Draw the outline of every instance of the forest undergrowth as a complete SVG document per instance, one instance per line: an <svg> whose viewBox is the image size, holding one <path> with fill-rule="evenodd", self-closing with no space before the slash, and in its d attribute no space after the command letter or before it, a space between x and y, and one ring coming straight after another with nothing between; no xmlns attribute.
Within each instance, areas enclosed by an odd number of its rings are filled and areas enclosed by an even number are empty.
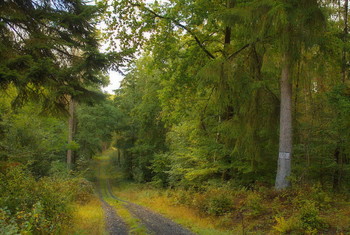
<svg viewBox="0 0 350 235"><path fill-rule="evenodd" d="M92 183L81 177L65 175L55 175L44 177L37 179L31 174L25 166L13 164L1 163L0 166L0 234L104 234L104 225L103 212L99 201L94 192Z"/></svg>
<svg viewBox="0 0 350 235"><path fill-rule="evenodd" d="M117 150L113 148L104 153L104 161L110 159L106 172L111 178L113 194L120 198L149 208L164 215L190 229L197 234L321 234L350 234L350 195L345 192L341 193L322 188L321 184L296 184L291 188L281 191L267 186L256 184L249 187L238 186L233 182L218 182L214 184L206 184L190 186L161 187L156 181L138 183L134 180L127 180L127 173L117 164L118 157Z"/></svg>
<svg viewBox="0 0 350 235"><path fill-rule="evenodd" d="M252 190L244 188L237 189L226 186L201 189L161 189L148 184L140 184L124 181L118 181L113 191L117 196L145 206L165 215L179 223L190 228L195 232L199 234L310 234L346 234L350 232L350 204L348 195L329 193L316 186L300 186L281 192L263 187Z"/></svg>

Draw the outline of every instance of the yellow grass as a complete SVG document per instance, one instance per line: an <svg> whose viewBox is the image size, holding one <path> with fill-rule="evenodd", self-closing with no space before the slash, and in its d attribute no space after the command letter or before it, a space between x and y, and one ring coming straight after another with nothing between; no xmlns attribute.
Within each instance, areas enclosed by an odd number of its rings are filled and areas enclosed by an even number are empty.
<svg viewBox="0 0 350 235"><path fill-rule="evenodd" d="M74 212L71 224L67 226L64 230L62 234L91 235L100 235L107 234L105 231L105 226L103 208L102 210L101 204L98 198L94 197L88 203L84 205L74 204L73 207Z"/></svg>
<svg viewBox="0 0 350 235"><path fill-rule="evenodd" d="M114 193L120 197L133 202L144 206L163 215L188 228L198 234L208 235L212 235L216 234L220 235L231 234L238 234L241 232L237 231L237 233L232 231L219 230L217 227L217 223L216 218L207 216L205 217L200 216L200 213L196 210L185 206L179 205L174 205L171 200L171 199L161 194L157 190L149 189L141 189L136 187L136 188L117 189L113 189Z"/></svg>

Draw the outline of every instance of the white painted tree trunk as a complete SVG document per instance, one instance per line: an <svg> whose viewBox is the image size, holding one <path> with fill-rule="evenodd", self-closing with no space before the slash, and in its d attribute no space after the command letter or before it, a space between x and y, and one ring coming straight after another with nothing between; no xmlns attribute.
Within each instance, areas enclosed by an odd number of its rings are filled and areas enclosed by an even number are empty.
<svg viewBox="0 0 350 235"><path fill-rule="evenodd" d="M283 64L281 77L280 84L281 97L280 110L280 125L279 148L278 165L275 186L276 189L284 189L290 186L290 182L289 177L291 173L292 144L292 82L290 76L291 63L289 55L286 53L283 58Z"/></svg>

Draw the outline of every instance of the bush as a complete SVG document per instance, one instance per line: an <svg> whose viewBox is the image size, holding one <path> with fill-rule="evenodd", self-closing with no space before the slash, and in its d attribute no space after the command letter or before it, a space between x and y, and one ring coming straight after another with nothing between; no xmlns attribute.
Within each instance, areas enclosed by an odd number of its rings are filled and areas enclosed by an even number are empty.
<svg viewBox="0 0 350 235"><path fill-rule="evenodd" d="M232 205L233 207L231 200L224 194L220 194L215 196L213 196L208 199L207 212L210 215L221 216L227 213L231 210L232 210Z"/></svg>
<svg viewBox="0 0 350 235"><path fill-rule="evenodd" d="M273 229L282 234L290 233L291 232L299 229L299 227L300 227L298 218L293 216L286 220L284 217L275 217L275 219L277 223L274 227L273 225Z"/></svg>
<svg viewBox="0 0 350 235"><path fill-rule="evenodd" d="M249 211L247 213L252 216L258 216L264 213L266 210L263 205L263 201L262 198L258 192L252 192L250 193L249 193L246 199L246 202L244 206L244 209L246 209Z"/></svg>
<svg viewBox="0 0 350 235"><path fill-rule="evenodd" d="M15 234L22 233L47 234L58 233L64 224L70 220L72 212L70 206L73 200L78 200L83 203L87 201L92 192L92 186L87 182L78 178L47 177L36 180L23 166L7 167L0 172L0 234Z"/></svg>
<svg viewBox="0 0 350 235"><path fill-rule="evenodd" d="M300 218L301 226L304 230L309 231L315 231L316 234L318 230L324 229L326 225L319 215L319 211L314 202L307 200L306 200L304 204L299 213L300 213Z"/></svg>

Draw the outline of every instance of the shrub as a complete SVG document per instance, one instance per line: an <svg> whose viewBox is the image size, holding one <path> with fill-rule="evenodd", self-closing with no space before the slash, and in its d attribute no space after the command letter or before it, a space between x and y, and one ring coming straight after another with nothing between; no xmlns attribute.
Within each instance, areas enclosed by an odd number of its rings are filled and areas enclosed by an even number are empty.
<svg viewBox="0 0 350 235"><path fill-rule="evenodd" d="M299 229L300 225L299 226L299 221L297 217L296 217L293 216L286 220L284 217L275 217L275 219L277 223L273 228L274 229L278 232L284 234L289 233L291 232Z"/></svg>
<svg viewBox="0 0 350 235"><path fill-rule="evenodd" d="M263 206L263 202L262 198L258 192L250 192L247 197L246 200L244 207L244 209L246 209L248 210L247 214L253 216L258 216L262 214L266 211L265 207Z"/></svg>
<svg viewBox="0 0 350 235"><path fill-rule="evenodd" d="M304 204L299 213L300 213L300 217L301 227L307 231L315 231L316 234L318 230L323 229L327 226L326 225L319 215L319 211L314 202L307 200L306 200Z"/></svg>
<svg viewBox="0 0 350 235"><path fill-rule="evenodd" d="M228 197L228 196L224 194L220 194L218 195L214 195L208 199L207 211L209 215L212 215L219 216L223 215L231 210L232 210L232 202Z"/></svg>
<svg viewBox="0 0 350 235"><path fill-rule="evenodd" d="M47 177L36 180L23 166L7 167L0 174L0 234L15 234L22 233L47 234L58 233L63 225L71 219L71 210L70 205L73 200L78 200L84 203L92 192L92 186L87 182L81 179L73 178Z"/></svg>

